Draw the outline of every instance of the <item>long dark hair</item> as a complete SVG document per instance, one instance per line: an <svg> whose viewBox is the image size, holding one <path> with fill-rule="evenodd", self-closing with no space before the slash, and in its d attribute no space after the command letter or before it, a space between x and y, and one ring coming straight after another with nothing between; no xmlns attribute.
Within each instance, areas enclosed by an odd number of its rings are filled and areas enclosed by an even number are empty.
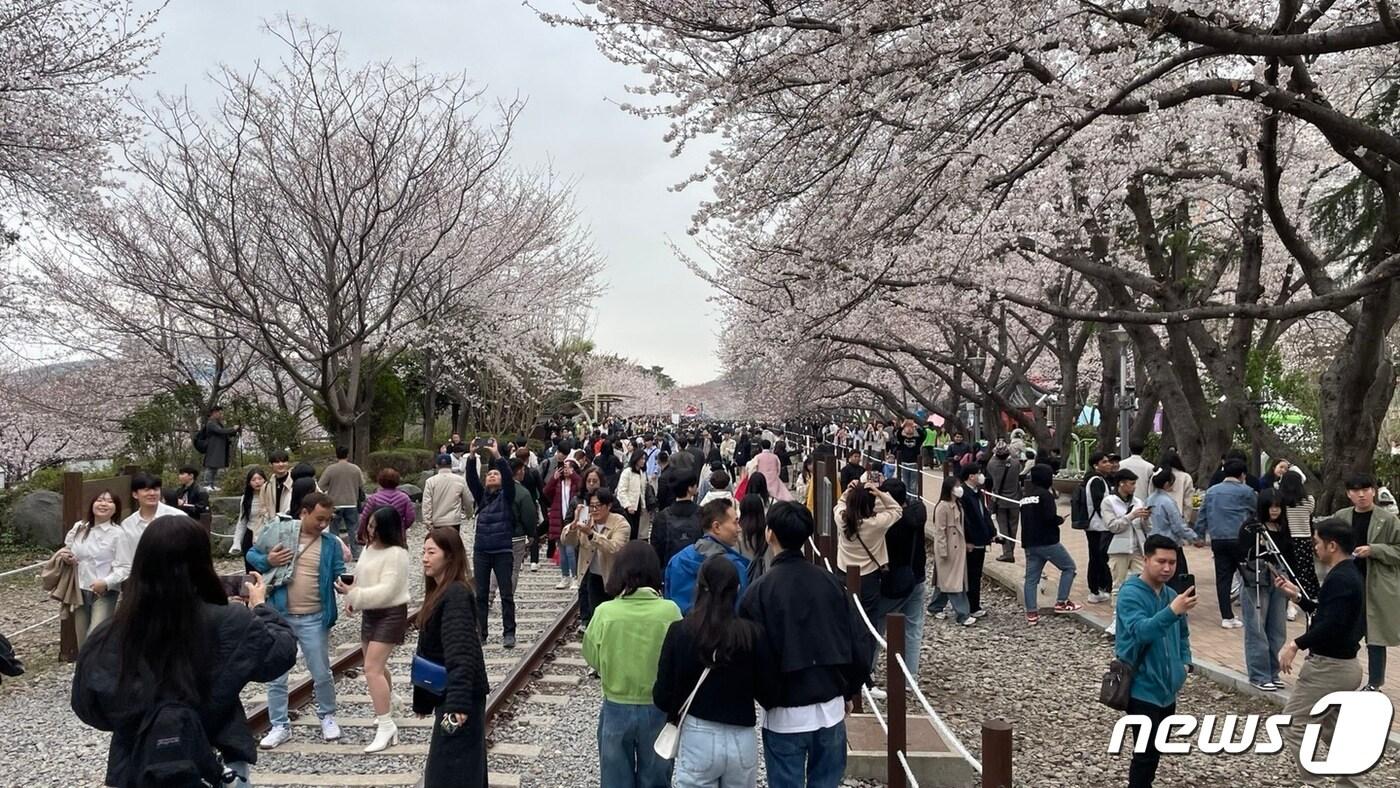
<svg viewBox="0 0 1400 788"><path fill-rule="evenodd" d="M1278 522L1286 524L1287 517L1286 508L1274 490L1265 490L1260 493L1258 497L1258 522L1263 523L1267 523L1272 522L1269 515L1269 509L1273 506L1279 506L1280 510L1280 516Z"/></svg>
<svg viewBox="0 0 1400 788"><path fill-rule="evenodd" d="M939 502L952 502L954 499L953 491L959 484L957 477L951 475L944 478L940 491Z"/></svg>
<svg viewBox="0 0 1400 788"><path fill-rule="evenodd" d="M121 522L122 508L121 503L117 496L109 490L101 490L90 499L88 509L87 518L81 531L81 538L86 538L96 521L96 517L94 507L99 497L105 494L110 498L114 506L114 512L109 521L115 523Z"/></svg>
<svg viewBox="0 0 1400 788"><path fill-rule="evenodd" d="M846 492L846 507L843 513L843 533L848 540L855 539L859 530L859 522L874 516L876 498L871 491L863 485L858 485Z"/></svg>
<svg viewBox="0 0 1400 788"><path fill-rule="evenodd" d="M371 516L373 528L373 539L385 547L395 547L406 548L402 518L398 510L390 506L383 506L375 510Z"/></svg>
<svg viewBox="0 0 1400 788"><path fill-rule="evenodd" d="M629 460L628 467L635 473L639 473L643 472L638 467L639 463L645 465L646 455L645 451L636 448L632 453Z"/></svg>
<svg viewBox="0 0 1400 788"><path fill-rule="evenodd" d="M766 513L763 499L756 494L750 493L744 496L739 505L739 521L744 542L751 552L756 555L762 552L766 544L765 532L766 528Z"/></svg>
<svg viewBox="0 0 1400 788"><path fill-rule="evenodd" d="M121 659L120 686L123 692L132 692L142 686L146 691L197 702L204 696L213 659L207 634L204 630L203 604L226 605L228 601L211 561L207 531L187 515L166 515L153 520L140 537L111 625L110 635L120 644Z"/></svg>
<svg viewBox="0 0 1400 788"><path fill-rule="evenodd" d="M740 655L753 650L757 635L757 628L754 623L737 617L736 611L740 582L738 571L732 562L724 556L712 556L704 561L698 570L693 606L682 622L695 640L702 664L709 666L735 663Z"/></svg>
<svg viewBox="0 0 1400 788"><path fill-rule="evenodd" d="M1171 468L1178 471L1187 472L1184 463L1177 452L1172 450L1168 450L1163 453L1161 460L1158 464L1158 467L1165 468Z"/></svg>
<svg viewBox="0 0 1400 788"><path fill-rule="evenodd" d="M607 582L606 592L611 596L617 598L629 596L641 588L650 588L660 593L662 583L660 562L655 549L645 541L636 540L628 542L616 555Z"/></svg>
<svg viewBox="0 0 1400 788"><path fill-rule="evenodd" d="M296 479L292 482L288 513L294 519L299 518L303 508L303 499L308 495L317 492L317 483L314 477L304 477Z"/></svg>
<svg viewBox="0 0 1400 788"><path fill-rule="evenodd" d="M760 497L766 505L771 496L765 474L755 472L749 476L748 486L746 488L746 497L749 495L756 495Z"/></svg>
<svg viewBox="0 0 1400 788"><path fill-rule="evenodd" d="M240 505L242 520L247 521L251 516L251 510L253 501L257 494L250 483L254 476L262 476L265 486L270 480L267 473L261 467L252 467L245 476L245 484ZM265 517L275 513L264 513Z"/></svg>
<svg viewBox="0 0 1400 788"><path fill-rule="evenodd" d="M454 584L461 584L469 590L474 591L473 581L466 576L467 564L467 553L458 530L449 526L434 527L428 532L427 539L432 540L445 555L446 563L442 581L432 577L425 577L425 595L415 623L420 629L430 620L435 609L448 587Z"/></svg>
<svg viewBox="0 0 1400 788"><path fill-rule="evenodd" d="M1308 496L1301 474L1295 470L1290 468L1279 480L1277 488L1279 503L1286 507L1296 506L1303 502Z"/></svg>

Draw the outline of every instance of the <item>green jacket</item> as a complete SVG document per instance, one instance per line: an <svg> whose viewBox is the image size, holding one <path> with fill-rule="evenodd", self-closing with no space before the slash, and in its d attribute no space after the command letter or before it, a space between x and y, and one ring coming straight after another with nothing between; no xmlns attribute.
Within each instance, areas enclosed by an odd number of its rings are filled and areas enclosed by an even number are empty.
<svg viewBox="0 0 1400 788"><path fill-rule="evenodd" d="M514 521L513 538L526 538L533 539L537 536L539 523L539 510L533 498L523 484L516 484L514 488L515 496L513 509Z"/></svg>
<svg viewBox="0 0 1400 788"><path fill-rule="evenodd" d="M1391 646L1400 645L1400 589L1400 518L1377 506L1373 511L1368 536L1370 556L1365 563L1365 588L1367 635L1366 640L1368 645ZM1334 516L1350 525L1355 508L1348 507L1337 512Z"/></svg>
<svg viewBox="0 0 1400 788"><path fill-rule="evenodd" d="M582 648L584 660L599 673L605 699L621 704L651 705L661 647L671 623L683 618L675 602L661 598L655 590L642 588L629 595L606 602L596 608L587 628Z"/></svg>

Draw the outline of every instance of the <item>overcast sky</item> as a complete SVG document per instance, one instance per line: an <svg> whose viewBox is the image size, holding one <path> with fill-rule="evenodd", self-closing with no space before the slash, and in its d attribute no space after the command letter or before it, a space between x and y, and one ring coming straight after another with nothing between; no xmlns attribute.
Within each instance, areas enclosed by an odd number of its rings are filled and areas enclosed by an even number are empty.
<svg viewBox="0 0 1400 788"><path fill-rule="evenodd" d="M137 89L148 93L187 90L196 100L214 94L206 73L219 62L246 69L256 58L275 64L281 53L281 44L261 30L262 20L287 11L343 33L342 48L352 63L386 59L417 61L433 71L466 73L492 96L525 98L529 102L515 130L514 161L527 167L551 162L557 173L576 180L577 204L606 263L593 337L600 349L661 366L682 384L702 383L717 376L716 341L706 287L671 253L668 240L694 252L686 231L690 214L709 190L667 191L704 162L704 151L689 151L684 158L671 159L663 120L644 121L620 111L614 103L628 99L623 87L641 82L640 72L613 64L596 49L592 35L576 29L548 27L516 0L431 0L284 2L209 2L205 0L172 0L158 22L165 39L150 75ZM536 0L542 9L569 11L565 0Z"/></svg>

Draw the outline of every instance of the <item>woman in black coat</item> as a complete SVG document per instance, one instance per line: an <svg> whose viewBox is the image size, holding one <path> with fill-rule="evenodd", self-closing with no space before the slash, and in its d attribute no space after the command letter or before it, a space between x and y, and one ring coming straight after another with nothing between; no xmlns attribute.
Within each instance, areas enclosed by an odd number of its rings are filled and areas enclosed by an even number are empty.
<svg viewBox="0 0 1400 788"><path fill-rule="evenodd" d="M423 788L485 788L487 781L484 714L488 688L476 614L476 602L472 587L466 579L466 551L456 528L442 527L431 530L424 544L422 563L425 575L425 599L417 619L420 630L416 655L446 669L446 684L441 696L414 683L413 711L422 718L432 713L434 720Z"/></svg>
<svg viewBox="0 0 1400 788"><path fill-rule="evenodd" d="M71 702L75 714L86 724L112 734L104 785L123 786L142 784L143 776L135 773L139 732L157 705L174 701L195 709L205 735L228 769L237 776L232 786L246 786L258 753L239 695L249 682L270 682L290 670L296 658L296 643L289 626L276 611L264 603L266 589L257 573L241 590L247 604L231 603L210 559L208 533L187 515L157 517L144 532L132 562L131 572L112 620L96 628L81 649L74 672ZM213 761L215 783L222 778L222 769Z"/></svg>

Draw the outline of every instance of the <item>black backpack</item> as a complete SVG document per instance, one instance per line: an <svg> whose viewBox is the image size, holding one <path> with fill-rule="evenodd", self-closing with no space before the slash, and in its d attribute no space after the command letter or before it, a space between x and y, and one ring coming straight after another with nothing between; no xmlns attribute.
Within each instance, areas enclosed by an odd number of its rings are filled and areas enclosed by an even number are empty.
<svg viewBox="0 0 1400 788"><path fill-rule="evenodd" d="M206 454L208 451L208 441L207 430L205 426L201 426L199 430L192 435L192 443L195 450L200 454Z"/></svg>
<svg viewBox="0 0 1400 788"><path fill-rule="evenodd" d="M223 784L223 766L209 741L197 711L186 702L174 700L159 701L144 718L135 740L125 782L126 788L189 788L195 786L219 786Z"/></svg>
<svg viewBox="0 0 1400 788"><path fill-rule="evenodd" d="M1101 476L1091 475L1086 477L1086 481L1074 495L1071 501L1071 523L1073 528L1079 530L1087 530L1094 515L1090 485L1097 480L1104 484L1107 495L1107 483Z"/></svg>

